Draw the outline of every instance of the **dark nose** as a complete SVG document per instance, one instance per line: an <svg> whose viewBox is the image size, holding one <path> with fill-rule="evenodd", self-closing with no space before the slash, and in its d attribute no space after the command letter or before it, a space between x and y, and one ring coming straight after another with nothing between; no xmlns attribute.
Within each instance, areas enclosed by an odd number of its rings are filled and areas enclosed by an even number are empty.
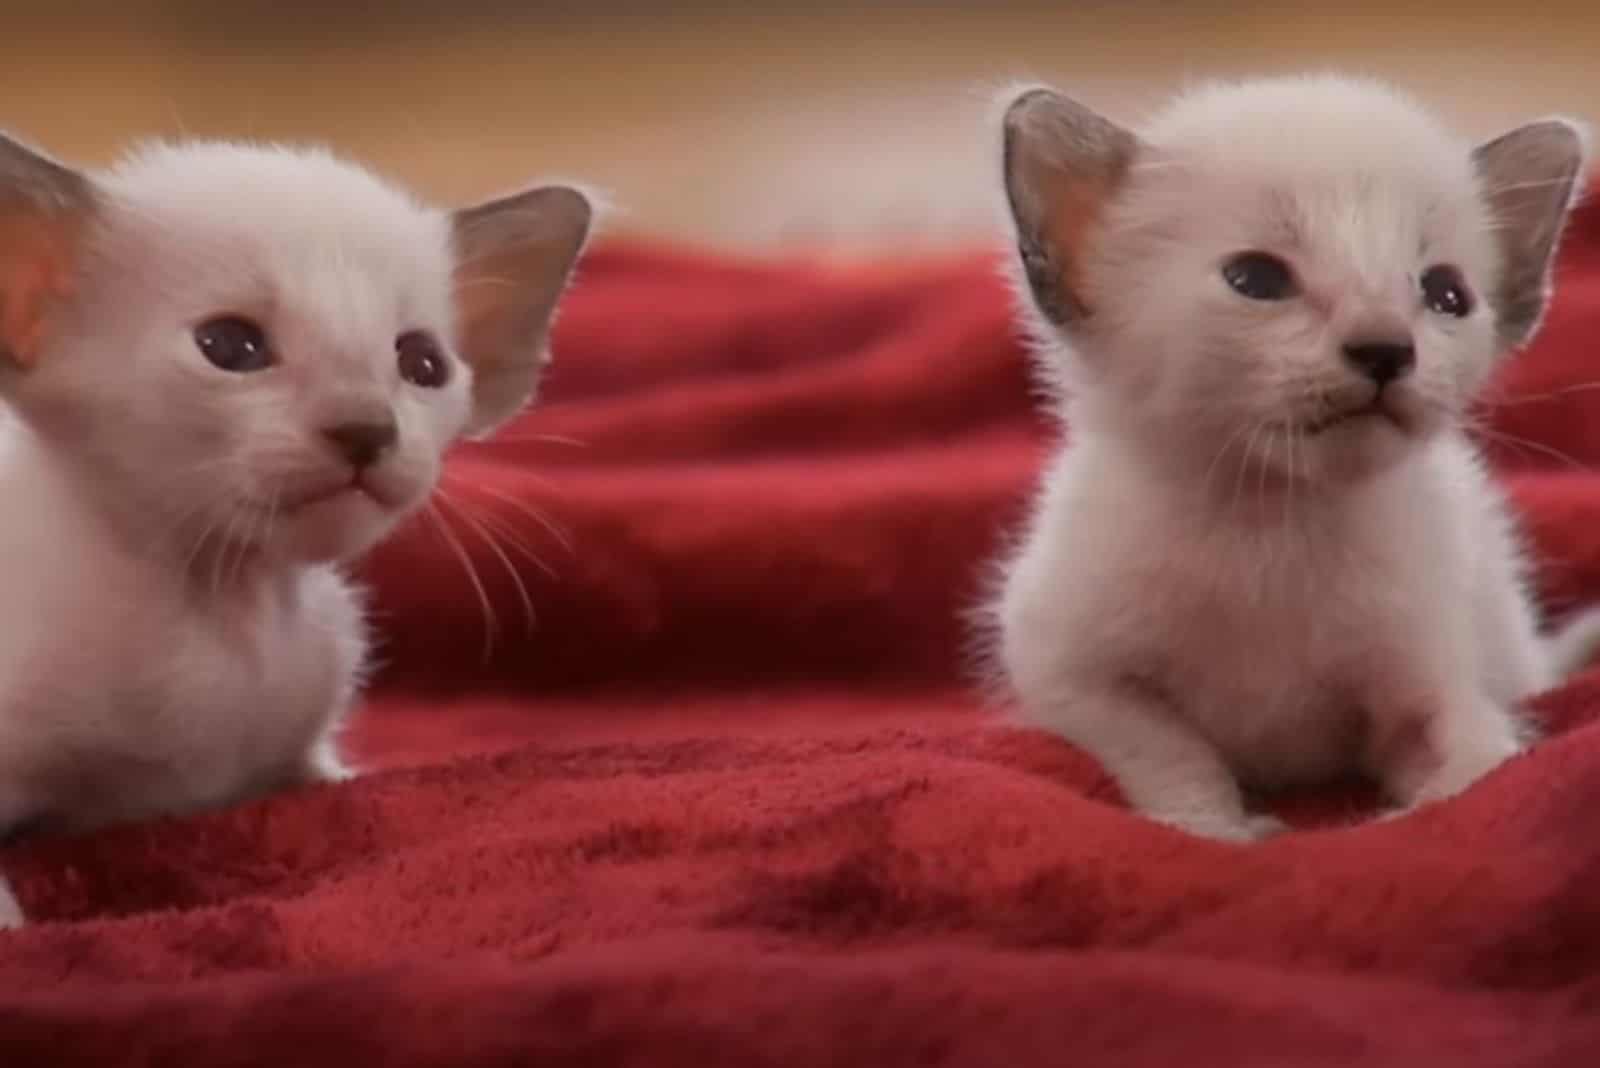
<svg viewBox="0 0 1600 1068"><path fill-rule="evenodd" d="M1411 341L1371 340L1347 342L1343 347L1343 354L1350 365L1381 387L1409 373L1415 365L1415 350Z"/></svg>
<svg viewBox="0 0 1600 1068"><path fill-rule="evenodd" d="M379 422L351 422L323 428L322 434L341 456L358 469L369 466L398 441L398 428L393 420Z"/></svg>

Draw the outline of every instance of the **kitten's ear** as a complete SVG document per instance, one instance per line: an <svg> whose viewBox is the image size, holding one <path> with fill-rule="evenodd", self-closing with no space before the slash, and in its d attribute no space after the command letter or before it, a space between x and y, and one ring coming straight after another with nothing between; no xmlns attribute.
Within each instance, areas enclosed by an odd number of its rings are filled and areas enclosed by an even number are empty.
<svg viewBox="0 0 1600 1068"><path fill-rule="evenodd" d="M1560 233L1578 188L1587 152L1583 128L1561 119L1549 119L1522 126L1478 146L1471 154L1503 258L1503 275L1492 301L1498 315L1497 329L1506 345L1519 345L1531 338L1542 316L1549 293L1551 268Z"/></svg>
<svg viewBox="0 0 1600 1068"><path fill-rule="evenodd" d="M532 394L548 357L548 336L555 308L590 231L593 209L587 196L570 187L545 185L456 212L452 218L456 258L454 282L461 356L473 367L473 412L466 431L471 436L484 436L519 412Z"/></svg>
<svg viewBox="0 0 1600 1068"><path fill-rule="evenodd" d="M36 361L50 311L70 289L76 267L79 243L96 201L89 179L4 134L0 134L0 365L26 369Z"/></svg>
<svg viewBox="0 0 1600 1068"><path fill-rule="evenodd" d="M1025 276L1040 312L1052 323L1063 327L1091 313L1082 293L1082 259L1094 224L1123 181L1140 147L1135 135L1075 101L1052 90L1039 88L1021 92L1005 108L1003 122L1003 180Z"/></svg>

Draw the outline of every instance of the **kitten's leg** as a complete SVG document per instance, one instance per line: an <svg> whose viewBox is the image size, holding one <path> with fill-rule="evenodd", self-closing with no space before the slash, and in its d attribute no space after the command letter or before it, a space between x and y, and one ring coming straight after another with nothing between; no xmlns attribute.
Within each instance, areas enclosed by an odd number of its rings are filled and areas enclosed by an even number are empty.
<svg viewBox="0 0 1600 1068"><path fill-rule="evenodd" d="M339 755L334 732L330 729L319 735L313 742L306 754L302 764L300 778L305 783L333 783L346 781L355 777L356 771Z"/></svg>
<svg viewBox="0 0 1600 1068"><path fill-rule="evenodd" d="M30 817L29 812L19 792L7 789L0 789L0 845L26 830ZM22 927L25 921L21 908L10 889L4 876L0 873L0 931Z"/></svg>
<svg viewBox="0 0 1600 1068"><path fill-rule="evenodd" d="M1368 766L1394 801L1409 808L1448 798L1461 792L1523 749L1518 719L1506 708L1478 692L1441 691L1448 695L1436 701L1375 709L1368 753Z"/></svg>
<svg viewBox="0 0 1600 1068"><path fill-rule="evenodd" d="M1284 828L1274 817L1248 813L1239 784L1215 747L1162 703L1126 692L1074 695L1055 707L1068 711L1066 715L1037 715L1033 721L1062 735L1098 759L1118 785L1128 803L1147 817L1202 837L1243 842L1265 837Z"/></svg>
<svg viewBox="0 0 1600 1068"><path fill-rule="evenodd" d="M1366 661L1363 704L1369 713L1366 768L1396 803L1410 809L1457 795L1524 748L1533 733L1518 714L1518 702L1540 687L1544 670L1532 613L1509 570L1484 572L1472 599L1457 610L1391 620L1395 630L1375 636L1373 648L1384 651Z"/></svg>
<svg viewBox="0 0 1600 1068"><path fill-rule="evenodd" d="M321 568L309 572L305 577L308 613L318 621L325 632L334 636L335 671L340 682L338 691L315 724L309 726L308 745L297 772L300 781L308 783L340 782L355 777L356 771L340 757L337 744L338 735L360 693L363 669L367 656L367 638L360 600L356 589L334 568Z"/></svg>
<svg viewBox="0 0 1600 1068"><path fill-rule="evenodd" d="M20 906L16 900L3 876L0 876L0 931L22 927L26 922Z"/></svg>

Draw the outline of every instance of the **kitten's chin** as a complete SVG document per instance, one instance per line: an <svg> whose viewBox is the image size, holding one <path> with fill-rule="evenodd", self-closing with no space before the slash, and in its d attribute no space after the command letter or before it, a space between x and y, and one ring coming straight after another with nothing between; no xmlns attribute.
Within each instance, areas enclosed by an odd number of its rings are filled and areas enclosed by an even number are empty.
<svg viewBox="0 0 1600 1068"><path fill-rule="evenodd" d="M1313 434L1295 433L1292 442L1282 451L1287 465L1293 463L1300 469L1290 474L1306 481L1330 484L1344 484L1360 482L1378 475L1398 465L1420 448L1436 429L1430 421L1419 418L1397 419L1374 413L1341 420Z"/></svg>
<svg viewBox="0 0 1600 1068"><path fill-rule="evenodd" d="M364 493L353 491L307 505L286 516L273 530L269 552L281 560L302 563L324 563L344 561L360 556L379 542L393 528L399 517L397 512Z"/></svg>

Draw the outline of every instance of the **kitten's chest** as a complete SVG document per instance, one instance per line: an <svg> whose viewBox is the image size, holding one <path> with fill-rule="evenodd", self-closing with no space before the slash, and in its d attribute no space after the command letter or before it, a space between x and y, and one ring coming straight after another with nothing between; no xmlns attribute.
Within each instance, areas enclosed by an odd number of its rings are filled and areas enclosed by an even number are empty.
<svg viewBox="0 0 1600 1068"><path fill-rule="evenodd" d="M174 664L162 686L170 708L185 710L183 717L201 729L195 733L224 747L261 750L275 748L276 724L291 731L305 711L330 702L337 687L337 658L331 636L296 607L276 597L262 597L260 603L229 612L204 615L186 621Z"/></svg>
<svg viewBox="0 0 1600 1068"><path fill-rule="evenodd" d="M190 769L191 789L224 795L251 791L295 774L309 744L350 694L363 651L358 610L352 593L329 573L259 592L249 601L183 618L170 662L147 690L155 732L169 759Z"/></svg>
<svg viewBox="0 0 1600 1068"><path fill-rule="evenodd" d="M79 700L52 685L49 696L59 704L75 703L85 714L73 718L52 707L52 725L40 741L50 787L43 806L62 825L83 827L225 804L303 779L311 748L343 712L353 692L364 649L358 603L339 578L329 573L298 579L292 587L263 591L259 598L201 611L179 606L146 621L145 632L134 641L111 639L96 656L77 660L109 671L96 687L86 681Z"/></svg>
<svg viewBox="0 0 1600 1068"><path fill-rule="evenodd" d="M1197 545L1195 558L1171 569L1163 582L1146 586L1167 591L1160 600L1161 620L1153 625L1152 664L1187 718L1223 751L1246 780L1269 786L1335 777L1354 768L1367 731L1368 675L1372 664L1394 647L1406 625L1408 589L1416 593L1417 570L1384 544L1327 531L1328 536L1254 542L1244 537L1211 547Z"/></svg>

